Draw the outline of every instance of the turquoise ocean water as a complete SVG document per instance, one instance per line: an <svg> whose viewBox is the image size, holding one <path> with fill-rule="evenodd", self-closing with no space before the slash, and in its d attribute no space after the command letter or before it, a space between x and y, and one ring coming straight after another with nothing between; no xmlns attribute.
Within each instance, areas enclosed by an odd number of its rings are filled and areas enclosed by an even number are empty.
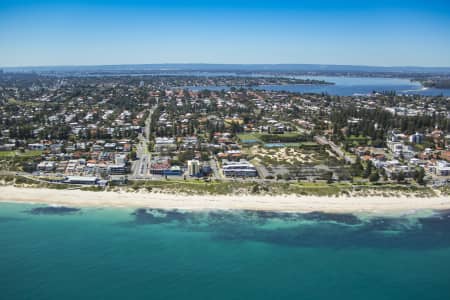
<svg viewBox="0 0 450 300"><path fill-rule="evenodd" d="M450 299L450 212L443 212L427 217L389 218L363 218L354 216L316 213L306 214L280 214L245 211L232 213L222 212L192 213L121 209L60 209L36 205L0 204L0 299L241 299Z"/></svg>

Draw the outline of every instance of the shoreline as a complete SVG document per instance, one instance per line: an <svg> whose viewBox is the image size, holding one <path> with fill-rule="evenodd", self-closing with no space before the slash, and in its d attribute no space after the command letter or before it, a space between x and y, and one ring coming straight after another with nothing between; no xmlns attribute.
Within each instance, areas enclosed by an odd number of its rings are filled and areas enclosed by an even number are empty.
<svg viewBox="0 0 450 300"><path fill-rule="evenodd" d="M357 213L382 214L415 213L426 210L443 210L450 209L450 196L440 196L425 198L410 196L389 197L373 196L364 197L360 196L343 196L335 197L282 195L278 196L234 195L192 195L188 196L176 194L141 192L132 193L128 192L97 192L74 190L61 190L38 188L27 188L8 186L1 186L0 191L0 203L16 203L39 204L65 206L81 208L85 207L106 208L148 208L170 210L176 209L190 211L231 210L249 210L294 213L320 212L329 213Z"/></svg>

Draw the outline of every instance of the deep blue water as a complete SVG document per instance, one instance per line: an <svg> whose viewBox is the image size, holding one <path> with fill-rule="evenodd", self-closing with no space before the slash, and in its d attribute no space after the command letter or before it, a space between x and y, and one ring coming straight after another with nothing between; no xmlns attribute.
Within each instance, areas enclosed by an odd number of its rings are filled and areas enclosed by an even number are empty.
<svg viewBox="0 0 450 300"><path fill-rule="evenodd" d="M285 214L247 211L190 213L174 211L115 209L57 209L34 205L0 204L0 299L249 299L450 299L450 211L423 217L418 216L371 218L346 215L316 213L304 214Z"/></svg>
<svg viewBox="0 0 450 300"><path fill-rule="evenodd" d="M370 94L375 91L376 92L394 91L399 94L434 96L439 95L450 96L450 89L433 89L435 88L424 89L419 82L412 82L408 79L390 78L349 77L317 76L298 76L295 78L308 79L312 79L323 80L335 83L334 85L269 85L254 87L256 88L277 91L285 91L301 93L326 93L331 95L350 96L359 94L364 95ZM195 90L209 89L214 90L230 89L226 86L198 86L189 88Z"/></svg>

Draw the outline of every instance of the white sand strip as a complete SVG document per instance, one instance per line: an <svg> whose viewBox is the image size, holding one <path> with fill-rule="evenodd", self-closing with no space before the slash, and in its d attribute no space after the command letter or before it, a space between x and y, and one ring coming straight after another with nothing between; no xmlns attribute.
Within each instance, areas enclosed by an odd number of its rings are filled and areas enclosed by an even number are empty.
<svg viewBox="0 0 450 300"><path fill-rule="evenodd" d="M429 209L437 210L450 209L450 197L433 197L429 198L407 197L383 197L379 196L365 197L327 197L286 195L288 196L267 196L245 195L241 196L199 195L188 196L172 194L154 193L106 192L94 192L75 190L62 190L35 188L19 188L11 186L1 186L0 191L0 202L40 203L44 204L61 205L73 207L119 207L194 210L259 210L279 212L308 212L315 211L341 213L356 213L360 212L375 213L383 213L406 212Z"/></svg>

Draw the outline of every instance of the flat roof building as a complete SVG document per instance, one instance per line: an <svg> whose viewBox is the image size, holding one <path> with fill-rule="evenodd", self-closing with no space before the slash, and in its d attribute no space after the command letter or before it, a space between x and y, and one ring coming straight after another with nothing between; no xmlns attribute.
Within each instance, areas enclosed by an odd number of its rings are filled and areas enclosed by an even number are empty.
<svg viewBox="0 0 450 300"><path fill-rule="evenodd" d="M75 184L82 184L93 185L97 184L98 180L98 178L97 177L89 176L67 176L65 180L63 181L64 183Z"/></svg>

